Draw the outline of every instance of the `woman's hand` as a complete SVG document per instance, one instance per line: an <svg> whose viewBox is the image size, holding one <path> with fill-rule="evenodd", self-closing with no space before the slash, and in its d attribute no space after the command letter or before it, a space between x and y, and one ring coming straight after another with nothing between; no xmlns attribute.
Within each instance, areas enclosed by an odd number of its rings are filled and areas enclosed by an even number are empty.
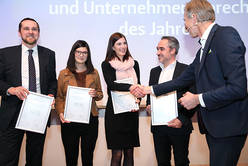
<svg viewBox="0 0 248 166"><path fill-rule="evenodd" d="M151 105L147 105L146 110L148 115L151 115Z"/></svg>
<svg viewBox="0 0 248 166"><path fill-rule="evenodd" d="M136 103L139 104L140 102L140 100L138 99L136 99ZM140 109L136 110L131 110L131 112L138 112L139 110Z"/></svg>
<svg viewBox="0 0 248 166"><path fill-rule="evenodd" d="M60 120L62 123L70 123L70 121L65 120L64 115L65 114L61 113L59 114Z"/></svg>
<svg viewBox="0 0 248 166"><path fill-rule="evenodd" d="M94 98L95 96L96 98L96 90L94 89L90 89L89 94L90 96Z"/></svg>

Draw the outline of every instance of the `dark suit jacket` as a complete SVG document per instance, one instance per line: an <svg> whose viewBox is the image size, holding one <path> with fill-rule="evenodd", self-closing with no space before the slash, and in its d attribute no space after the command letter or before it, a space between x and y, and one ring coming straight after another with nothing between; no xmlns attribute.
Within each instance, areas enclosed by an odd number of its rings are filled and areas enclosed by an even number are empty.
<svg viewBox="0 0 248 166"><path fill-rule="evenodd" d="M194 114L195 110L191 110L189 111L187 110L179 104L178 105L178 118L182 123L183 124L182 128L175 128L169 127L165 125L159 126L153 126L151 127L151 131L154 133L163 134L163 133L175 135L182 135L191 133L193 129L191 118ZM158 84L160 74L162 70L160 66L158 66L152 69L151 68L150 74L149 85L154 85ZM180 74L184 71L187 66L187 65L177 62L176 65L173 76L173 80L174 79L180 76ZM189 91L189 88L185 88L177 92L177 99L179 99L183 96L182 95L188 91ZM147 98L147 105L150 105L150 95L148 95Z"/></svg>
<svg viewBox="0 0 248 166"><path fill-rule="evenodd" d="M184 72L175 80L154 86L154 93L158 96L173 90L182 88L192 84L196 82L197 94L203 93L203 99L206 105L206 108L201 107L200 112L201 113L203 122L209 134L215 137L224 137L240 135L248 133L248 108L247 87L247 83L245 61L245 53L246 49L237 31L231 27L223 27L216 24L213 27L206 42L201 61L200 60L200 49L198 52L192 64L190 64Z"/></svg>
<svg viewBox="0 0 248 166"><path fill-rule="evenodd" d="M0 130L5 130L9 127L10 123L17 120L22 103L16 96L7 96L6 93L8 88L22 86L21 62L22 49L21 45L17 46L9 47L0 49L0 95L2 96L2 100L0 110ZM50 94L56 95L57 83L55 67L55 52L41 46L38 46L38 52L40 72L40 83L41 93L45 95Z"/></svg>

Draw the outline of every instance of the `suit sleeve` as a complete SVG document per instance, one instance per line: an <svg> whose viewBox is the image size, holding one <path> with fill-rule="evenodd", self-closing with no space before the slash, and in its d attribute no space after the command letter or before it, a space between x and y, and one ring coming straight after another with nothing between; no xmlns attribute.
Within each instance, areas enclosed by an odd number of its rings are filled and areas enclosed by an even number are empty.
<svg viewBox="0 0 248 166"><path fill-rule="evenodd" d="M245 47L238 33L234 28L228 27L219 32L216 36L216 49L213 55L217 56L219 60L225 81L225 83L222 87L203 93L203 99L208 109L215 109L224 106L233 102L236 100L242 99L247 96L247 80L246 76L245 57L244 58L245 52Z"/></svg>
<svg viewBox="0 0 248 166"><path fill-rule="evenodd" d="M4 57L5 59L4 54L4 53L3 49L0 49L0 96L2 96L6 95L7 90L11 87L5 82L5 69L6 67L5 64L6 66L5 62L6 64Z"/></svg>
<svg viewBox="0 0 248 166"><path fill-rule="evenodd" d="M104 61L102 64L102 70L105 81L109 90L118 91L129 91L129 89L131 85L130 84L118 83L113 82L116 81L116 77L115 74L116 76L115 70L111 67L109 63Z"/></svg>
<svg viewBox="0 0 248 166"><path fill-rule="evenodd" d="M197 64L197 61L199 61L198 54L194 60L183 72L180 76L173 80L159 84L152 86L154 91L155 96L159 96L175 90L179 90L177 91L183 90L183 89L188 87L194 83L195 81L195 68Z"/></svg>
<svg viewBox="0 0 248 166"><path fill-rule="evenodd" d="M48 84L49 82L48 89L48 94L54 94L52 95L56 96L57 86L56 71L55 53L53 50L50 55L48 70L49 70L48 73L49 80Z"/></svg>

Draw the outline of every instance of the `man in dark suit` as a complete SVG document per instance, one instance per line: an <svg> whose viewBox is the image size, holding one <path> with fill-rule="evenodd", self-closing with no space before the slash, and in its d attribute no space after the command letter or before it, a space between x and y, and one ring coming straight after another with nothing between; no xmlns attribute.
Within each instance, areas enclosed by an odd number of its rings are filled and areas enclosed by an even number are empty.
<svg viewBox="0 0 248 166"><path fill-rule="evenodd" d="M171 148L173 148L175 166L189 166L188 150L190 135L193 129L191 118L194 114L194 110L189 111L179 104L178 105L178 117L170 121L168 125L152 126L151 130L153 134L154 144L155 150L158 166L171 166ZM187 65L180 63L176 61L176 56L178 52L179 48L179 44L178 40L174 37L168 36L163 36L157 46L157 54L160 65L152 69L150 73L149 86L175 79L184 71ZM187 88L177 91L177 97L178 99L182 97L184 93L186 93L189 88ZM150 110L150 94L147 97L147 110ZM168 108L165 106L163 111L167 111Z"/></svg>
<svg viewBox="0 0 248 166"><path fill-rule="evenodd" d="M187 68L177 79L164 83L150 87L143 87L139 86L131 92L137 96L141 96L145 94L153 93L157 96L167 93L171 91L180 89L194 83L196 84L197 94L193 94L189 92L185 93L183 97L179 101L185 108L190 109L200 105L201 109L198 112L198 120L201 131L205 133L210 152L210 166L233 166L237 165L238 160L246 139L248 130L248 109L247 86L245 59L245 53L246 49L237 31L233 28L220 26L214 23L215 19L215 14L212 5L206 0L192 0L186 4L184 16L185 28L193 38L200 37L201 48L198 52L193 62Z"/></svg>
<svg viewBox="0 0 248 166"><path fill-rule="evenodd" d="M57 83L55 67L55 52L48 49L37 44L40 32L39 25L33 18L24 18L19 25L19 35L22 39L22 45L10 47L0 49L0 95L2 96L2 100L0 110L0 166L18 166L19 155L24 133L26 133L26 166L42 166L42 157L45 138L46 134L41 134L23 130L15 129L15 125L19 114L22 103L30 91L39 93L51 96L55 96L56 92Z"/></svg>

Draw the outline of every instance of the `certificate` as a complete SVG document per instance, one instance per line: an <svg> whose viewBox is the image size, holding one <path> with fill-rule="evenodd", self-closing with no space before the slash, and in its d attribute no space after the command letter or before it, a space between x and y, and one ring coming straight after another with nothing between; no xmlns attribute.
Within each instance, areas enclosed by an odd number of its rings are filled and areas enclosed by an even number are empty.
<svg viewBox="0 0 248 166"><path fill-rule="evenodd" d="M117 114L126 112L130 112L132 110L137 110L139 109L139 105L136 103L136 99L130 92L112 91L111 92L112 101L113 105L114 113ZM128 79L117 80L114 82L118 83L122 83L133 84L133 79L131 78L126 78Z"/></svg>
<svg viewBox="0 0 248 166"><path fill-rule="evenodd" d="M168 125L168 122L178 117L178 110L177 95L176 91L174 91L158 97L151 95L151 106L152 124L153 126L160 125Z"/></svg>
<svg viewBox="0 0 248 166"><path fill-rule="evenodd" d="M54 98L49 96L36 93L32 92L30 92L27 96L27 97L23 102L18 118L15 128L30 131L39 133L44 134L47 124L48 119L50 114L51 108Z"/></svg>
<svg viewBox="0 0 248 166"><path fill-rule="evenodd" d="M91 112L92 98L89 94L90 88L85 88L72 86L68 86L67 91L65 106L64 114L65 120L73 122L84 123L85 123L89 124L90 114Z"/></svg>

